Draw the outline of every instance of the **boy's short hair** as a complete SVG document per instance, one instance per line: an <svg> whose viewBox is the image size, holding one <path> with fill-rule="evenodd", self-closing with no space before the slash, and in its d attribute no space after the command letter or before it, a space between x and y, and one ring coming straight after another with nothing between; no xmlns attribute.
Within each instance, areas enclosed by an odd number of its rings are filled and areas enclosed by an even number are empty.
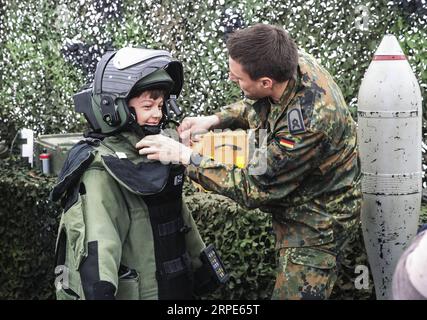
<svg viewBox="0 0 427 320"><path fill-rule="evenodd" d="M169 94L167 90L160 88L151 88L153 89L148 88L150 89L135 90L130 93L127 99L127 101L131 100L133 98L138 97L144 93L145 92L149 92L150 94L150 98L154 99L155 100L159 98L159 97L163 97L163 100Z"/></svg>

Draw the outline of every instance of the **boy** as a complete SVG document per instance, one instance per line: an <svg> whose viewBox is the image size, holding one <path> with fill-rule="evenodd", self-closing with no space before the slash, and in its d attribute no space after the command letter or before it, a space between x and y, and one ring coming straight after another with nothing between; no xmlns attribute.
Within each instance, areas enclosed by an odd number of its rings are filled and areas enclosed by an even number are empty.
<svg viewBox="0 0 427 320"><path fill-rule="evenodd" d="M93 87L85 90L75 96L76 111L83 113L91 128L86 139L78 143L70 152L52 194L54 200L61 199L64 210L60 224L56 249L57 271L62 281L56 281L57 299L191 299L195 292L200 293L216 286L213 270L200 260L200 253L210 249L205 247L192 217L182 200L182 190L184 167L179 165L165 165L140 156L134 145L144 136L160 132L166 126L169 109L176 107L175 100L181 91L183 79L182 66L165 51L133 48L125 48L115 52L107 52L97 66Z"/></svg>

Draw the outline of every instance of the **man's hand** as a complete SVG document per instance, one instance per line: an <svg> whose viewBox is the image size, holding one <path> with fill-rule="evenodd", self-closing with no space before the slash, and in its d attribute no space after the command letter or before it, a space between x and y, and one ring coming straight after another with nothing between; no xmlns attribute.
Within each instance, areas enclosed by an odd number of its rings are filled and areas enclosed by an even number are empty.
<svg viewBox="0 0 427 320"><path fill-rule="evenodd" d="M147 159L158 160L165 164L172 163L178 164L179 163L186 165L189 164L191 155L193 151L188 147L171 138L159 134L157 135L150 135L145 137L136 144L136 147L141 155L147 155Z"/></svg>
<svg viewBox="0 0 427 320"><path fill-rule="evenodd" d="M181 140L186 146L190 146L192 141L198 141L199 139L196 134L202 134L206 133L209 129L213 128L220 123L220 119L215 115L210 116L194 117L186 117L178 128L177 130L179 134Z"/></svg>

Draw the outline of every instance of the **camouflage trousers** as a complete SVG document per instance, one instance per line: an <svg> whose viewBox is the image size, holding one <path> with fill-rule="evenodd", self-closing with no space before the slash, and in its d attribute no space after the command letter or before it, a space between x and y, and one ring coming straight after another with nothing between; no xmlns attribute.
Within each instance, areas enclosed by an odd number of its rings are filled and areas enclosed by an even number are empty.
<svg viewBox="0 0 427 320"><path fill-rule="evenodd" d="M272 298L274 300L295 300L318 299L328 299L330 296L335 283L337 279L337 256L326 246L312 247L282 248L279 252L279 261L276 280Z"/></svg>

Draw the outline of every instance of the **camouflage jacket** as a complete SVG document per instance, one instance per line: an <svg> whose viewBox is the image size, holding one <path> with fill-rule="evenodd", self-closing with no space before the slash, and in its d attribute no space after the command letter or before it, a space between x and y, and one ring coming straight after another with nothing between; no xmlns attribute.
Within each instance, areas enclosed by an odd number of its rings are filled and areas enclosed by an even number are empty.
<svg viewBox="0 0 427 320"><path fill-rule="evenodd" d="M221 127L261 130L267 129L267 145L254 154L249 166L258 166L262 160L267 164L265 172L261 174L251 174L249 167L243 169L216 163L210 159L203 159L199 166L191 165L186 168L190 177L206 189L224 195L249 208L257 208L273 214L273 227L276 234L276 248L308 246L337 242L345 239L358 225L361 202L360 179L360 166L356 138L356 124L352 118L341 91L328 72L309 55L300 51L298 72L290 81L278 104L274 104L268 98L256 101L244 100L225 107L217 114L221 121Z"/></svg>

